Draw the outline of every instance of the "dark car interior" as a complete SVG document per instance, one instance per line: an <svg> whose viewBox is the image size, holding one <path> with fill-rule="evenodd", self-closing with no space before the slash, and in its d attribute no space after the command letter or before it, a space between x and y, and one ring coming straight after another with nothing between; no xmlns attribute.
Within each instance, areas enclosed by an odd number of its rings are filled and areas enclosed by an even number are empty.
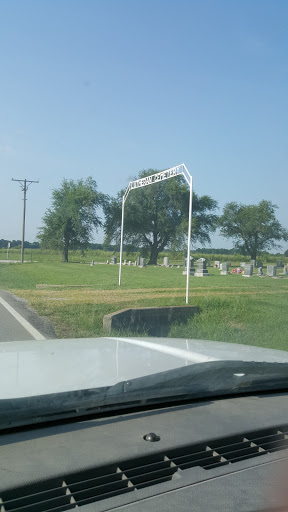
<svg viewBox="0 0 288 512"><path fill-rule="evenodd" d="M39 512L65 511L80 508L83 512L108 511L116 509L142 511L151 510L176 511L267 511L286 510L281 482L283 476L285 489L285 470L288 453L288 392L277 391L272 393L247 394L242 396L184 401L161 406L139 407L123 412L94 414L89 417L49 422L34 426L3 430L0 436L0 512L16 511Z"/></svg>

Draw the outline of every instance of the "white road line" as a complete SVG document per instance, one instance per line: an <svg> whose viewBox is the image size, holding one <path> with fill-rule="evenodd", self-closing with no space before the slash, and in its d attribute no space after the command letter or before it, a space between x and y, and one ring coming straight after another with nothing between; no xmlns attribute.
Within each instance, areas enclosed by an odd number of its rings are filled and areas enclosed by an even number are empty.
<svg viewBox="0 0 288 512"><path fill-rule="evenodd" d="M183 359L188 360L194 363L203 362L214 361L219 360L211 356L207 356L203 354L186 350L176 348L156 343L128 338L109 337L108 339L125 342L145 348L151 349L160 352L170 355L182 358Z"/></svg>
<svg viewBox="0 0 288 512"><path fill-rule="evenodd" d="M33 336L35 340L45 340L46 338L36 329L25 319L13 308L2 298L0 296L0 304L2 304L7 310L22 326L27 332Z"/></svg>

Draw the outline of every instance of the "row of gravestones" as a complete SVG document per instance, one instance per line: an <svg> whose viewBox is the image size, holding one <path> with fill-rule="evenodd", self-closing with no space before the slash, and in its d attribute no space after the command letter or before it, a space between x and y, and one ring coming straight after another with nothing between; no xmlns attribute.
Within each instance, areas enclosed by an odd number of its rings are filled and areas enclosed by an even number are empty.
<svg viewBox="0 0 288 512"><path fill-rule="evenodd" d="M254 265L252 264L244 264L244 273L241 274L245 277L250 277L253 275L253 271ZM276 275L277 265L267 265L267 269L266 274L269 277L275 277ZM220 274L223 275L228 275L229 273L229 264L226 262L221 264L220 268L221 270ZM257 275L259 276L263 276L263 267L259 265ZM283 273L284 275L288 275L288 265L285 265L284 268ZM237 272L238 274L238 270L237 268Z"/></svg>
<svg viewBox="0 0 288 512"><path fill-rule="evenodd" d="M209 275L207 268L207 261L204 257L197 260L197 267L196 272L194 266L194 260L191 256L190 261L190 275L198 277L203 277ZM250 264L243 262L243 266L242 264L239 265L244 267L244 273L241 272L244 277L251 277L253 274L253 270L256 265L256 261L252 261L254 262ZM231 266L231 262L226 262L222 263L218 262L215 262L220 270L220 275L229 275L229 267ZM267 276L271 277L275 277L276 273L277 265L267 265ZM258 265L258 276L263 276L263 269L262 265L259 265L261 263L259 260ZM187 275L187 258L185 258L184 265L185 270L183 271L183 275ZM283 274L288 276L288 265L285 264ZM164 265L167 266L169 265L169 258L164 258Z"/></svg>
<svg viewBox="0 0 288 512"><path fill-rule="evenodd" d="M206 262L205 258L200 258L197 262L197 268L195 273L194 263L194 259L190 257L190 275L193 275L201 277L209 275L208 271L206 267ZM231 262L225 262L220 264L220 262L214 262L220 265L216 265L220 270L220 275L229 275L229 267L231 264ZM253 274L254 265L250 264L244 263L244 273L241 272L244 277L251 277ZM277 265L267 265L267 277L275 277L276 275ZM258 276L263 276L263 269L262 265L258 267ZM283 273L284 275L288 275L288 264L284 266ZM183 274L187 275L187 257L184 263L185 269Z"/></svg>
<svg viewBox="0 0 288 512"><path fill-rule="evenodd" d="M263 262L260 260L251 260L250 263L244 262L240 262L240 267L246 267L244 266L250 264L255 268L263 267ZM284 267L282 260L277 260L275 267L280 268ZM214 267L216 268L220 268L221 271L221 265L220 261L215 261L214 263ZM229 266L231 266L231 260L229 263Z"/></svg>
<svg viewBox="0 0 288 512"><path fill-rule="evenodd" d="M124 260L123 264L125 265L132 266L146 267L146 258L142 258L139 256L138 255L137 259L134 264L133 264L131 260L130 259L127 263L127 260ZM116 265L117 263L117 258L115 257L111 257L111 264ZM109 260L108 259L106 263L109 264Z"/></svg>
<svg viewBox="0 0 288 512"><path fill-rule="evenodd" d="M197 267L195 272L194 262L194 258L190 256L190 276L201 277L209 276L210 274L208 273L207 266L207 261L205 258L201 258L196 261ZM183 271L183 275L187 275L187 258L185 258L184 262L184 266L185 270Z"/></svg>
<svg viewBox="0 0 288 512"><path fill-rule="evenodd" d="M276 277L277 265L267 265L266 275L269 277ZM246 264L244 267L244 277L251 277L253 274L253 265ZM260 267L258 267L258 271L257 275L259 276L263 276L263 269L260 265ZM283 273L284 275L288 275L288 265L285 265L283 269Z"/></svg>
<svg viewBox="0 0 288 512"><path fill-rule="evenodd" d="M210 265L210 260L206 260L205 258L201 258L196 261L197 267L196 272L194 266L194 258L190 256L190 275L198 277L210 276L206 267ZM253 274L253 268L256 267L256 261L252 259L250 264L243 262L239 264L244 267L244 272L242 275L245 277L251 277ZM220 275L229 275L229 266L231 266L231 262L220 263L220 261L214 261L214 267L220 269ZM267 276L272 277L276 277L276 269L281 267L283 262L279 260L276 265L267 265ZM146 267L146 258L142 258L138 256L134 264L136 266L142 267ZM258 261L257 263L258 271L258 276L263 276L263 271L262 262ZM169 257L164 257L163 263L167 268L169 265ZM185 270L183 272L184 275L187 275L187 258L185 258L184 265ZM111 257L111 264L117 265L117 257ZM283 271L283 275L288 275L288 265L285 265ZM124 265L133 266L132 261L124 260ZM94 264L93 260L91 265ZM106 263L109 263L108 259Z"/></svg>

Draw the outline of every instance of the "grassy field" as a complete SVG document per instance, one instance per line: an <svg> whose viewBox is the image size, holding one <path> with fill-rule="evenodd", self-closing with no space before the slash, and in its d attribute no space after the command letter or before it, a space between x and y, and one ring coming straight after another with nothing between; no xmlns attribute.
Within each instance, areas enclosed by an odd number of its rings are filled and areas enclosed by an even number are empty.
<svg viewBox="0 0 288 512"><path fill-rule="evenodd" d="M119 252L113 253L109 251L87 249L84 252L80 250L69 250L69 263L89 263L93 260L99 262L111 261L111 256L116 256L119 263ZM24 254L24 258L26 262L49 263L60 263L62 258L61 252L56 250L36 249L25 249ZM206 254L198 252L191 254L195 260L202 257L209 258L213 262L218 259L220 262L229 261L234 265L239 265L240 261L250 262L250 258L239 254L230 255L218 254ZM158 263L163 263L164 256L169 256L170 260L170 264L183 264L186 251L172 252L173 251L160 253L158 259ZM260 258L264 265L271 263L275 263L279 259L287 262L288 258L285 258L284 255L277 256L268 254ZM9 250L8 260L21 260L21 247L16 247ZM140 253L127 253L123 252L123 259L134 262ZM0 260L7 260L7 249L0 249Z"/></svg>
<svg viewBox="0 0 288 512"><path fill-rule="evenodd" d="M23 264L0 264L0 288L8 290L28 301L30 305L52 322L59 337L83 337L103 335L102 323L104 315L127 307L184 305L186 277L182 275L183 267L179 268L150 267L144 268L123 266L122 287L118 286L118 266L100 264L92 265L77 263L40 262ZM218 269L209 268L210 277L204 278L190 277L190 304L199 306L201 312L186 324L171 326L170 336L177 337L208 339L255 345L288 350L288 317L287 313L288 297L288 276L280 279L260 278L255 275L251 278L244 278L240 275L221 276Z"/></svg>

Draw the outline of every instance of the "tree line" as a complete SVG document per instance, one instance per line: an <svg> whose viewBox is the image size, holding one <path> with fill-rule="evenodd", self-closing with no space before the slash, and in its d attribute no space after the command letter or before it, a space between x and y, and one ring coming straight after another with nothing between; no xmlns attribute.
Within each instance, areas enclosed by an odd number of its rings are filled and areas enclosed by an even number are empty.
<svg viewBox="0 0 288 512"><path fill-rule="evenodd" d="M97 183L91 176L84 180L63 180L60 188L52 190L52 206L45 211L42 225L37 236L42 248L53 248L62 250L62 262L68 262L69 249L84 248L90 245L94 230L104 229L105 237L103 245L104 249L114 245L119 246L120 238L122 207L122 200L125 190L120 190L115 198L98 192ZM189 198L189 191L183 177L157 182L151 186L139 187L130 193L125 205L124 241L126 250L139 249L143 256L149 257L149 264L156 264L158 255L166 248L177 250L183 250L187 241ZM192 244L199 243L205 245L211 243L210 235L219 227L222 236L233 241L235 249L244 255L249 255L253 260L263 251L279 247L279 241L288 241L288 232L276 218L276 206L271 201L263 200L256 205L247 205L231 202L226 204L221 215L217 215L218 204L216 200L207 195L200 196L193 192L191 237ZM160 171L149 169L139 173L134 179L140 179ZM102 209L104 220L99 216Z"/></svg>
<svg viewBox="0 0 288 512"><path fill-rule="evenodd" d="M9 242L10 244L10 248L22 247L21 246L22 240L15 240L9 241L11 240L0 239L0 249L4 249L3 248L7 249ZM25 241L24 244L24 248L31 249L37 249L40 247L40 243L39 242L35 242L31 243L27 241Z"/></svg>

